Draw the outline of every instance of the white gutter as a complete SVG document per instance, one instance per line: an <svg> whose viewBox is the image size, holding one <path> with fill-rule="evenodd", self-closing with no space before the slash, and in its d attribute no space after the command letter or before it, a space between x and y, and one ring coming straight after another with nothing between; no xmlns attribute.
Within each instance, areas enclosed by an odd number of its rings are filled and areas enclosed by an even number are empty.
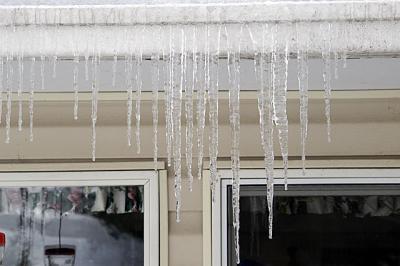
<svg viewBox="0 0 400 266"><path fill-rule="evenodd" d="M101 25L132 25L143 24L147 25L162 24L175 24L250 23L256 22L265 23L277 22L322 21L341 21L348 20L352 21L377 20L391 20L400 18L400 2L392 0L367 0L365 1L291 1L242 3L182 4L138 5L65 5L61 6L49 5L30 6L30 5L0 6L0 25L29 25L33 24L58 25L92 24Z"/></svg>
<svg viewBox="0 0 400 266"><path fill-rule="evenodd" d="M217 33L221 31L221 55L226 54L227 50L238 51L240 38L242 56L253 56L254 52L262 49L262 32L269 36L276 30L279 34L278 44L283 41L282 36L291 40L289 50L295 53L298 49L296 40L300 32L300 39L308 39L308 45L300 41L300 49L306 49L313 53L319 54L324 44L322 22L330 22L332 31L328 35L331 40L333 51L344 52L359 55L391 55L400 52L400 23L400 2L391 0L383 1L336 1L300 2L296 1L217 4L140 5L88 5L54 6L49 5L35 6L0 6L0 43L0 55L16 55L22 53L26 56L54 55L69 57L76 55L92 55L95 51L103 56L123 55L130 54L141 47L146 56L168 50L171 32L173 47L180 47L182 30L187 41L186 49L192 51L193 33L196 29L196 40L198 51L203 51L209 37L210 41L210 51L215 53ZM264 47L271 47L271 39L264 37ZM208 37L206 33L207 27L209 32ZM229 39L230 47L226 46ZM238 32L242 32L241 39Z"/></svg>

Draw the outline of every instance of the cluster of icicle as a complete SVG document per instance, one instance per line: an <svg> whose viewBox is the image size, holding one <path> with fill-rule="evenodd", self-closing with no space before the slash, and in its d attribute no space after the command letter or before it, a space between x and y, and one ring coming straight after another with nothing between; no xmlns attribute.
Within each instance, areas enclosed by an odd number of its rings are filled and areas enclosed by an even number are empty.
<svg viewBox="0 0 400 266"><path fill-rule="evenodd" d="M91 117L92 121L92 160L96 158L96 128L99 93L99 70L102 60L110 60L110 55L103 52L97 45L112 39L115 47L112 57L112 85L116 87L117 62L123 60L125 64L125 84L127 96L127 145L132 146L132 120L136 121L134 135L136 151L140 153L141 98L143 83L143 60L151 60L151 70L154 164L156 170L158 157L159 91L164 92L167 162L173 169L175 182L176 220L180 222L182 176L188 177L191 191L194 171L200 179L203 167L205 130L208 119L210 173L213 202L218 181L217 171L218 145L218 92L224 89L229 89L229 119L231 131L231 150L233 222L236 257L239 263L240 172L240 114L241 62L244 58L253 60L258 88L258 102L261 142L264 151L269 219L269 237L272 238L274 179L274 158L273 135L277 132L284 169L285 190L287 187L288 151L288 123L286 103L287 99L288 62L291 57L297 60L300 107L301 140L303 167L305 162L308 116L308 60L310 56L323 57L323 87L325 91L325 106L328 140L330 140L330 101L332 72L336 78L339 58L346 60L348 51L368 51L372 49L384 52L398 37L394 33L391 40L380 38L385 26L376 21L366 32L363 22L319 23L274 23L222 24L126 26L120 35L109 32L104 36L96 35L97 29L94 24L82 33L78 27L70 27L66 34L70 34L71 46L69 50L73 51L73 77L72 84L74 95L73 117L78 120L79 108L79 63L85 61L85 79L91 81L92 103ZM6 122L6 142L10 143L11 111L14 75L18 75L18 130L23 130L22 108L24 86L29 86L29 118L30 140L33 139L34 93L39 88L44 89L44 62L51 61L55 78L59 54L44 54L34 57L26 54L29 45L20 41L27 32L31 32L32 46L48 45L51 39L47 34L53 34L55 46L60 45L59 33L61 26L50 30L44 26L11 26L0 28L3 38L0 53L8 55L0 58L1 97L5 92L7 105ZM229 88L220 88L221 64L226 64ZM348 31L357 34L361 38L353 38L348 42ZM25 71L30 77L30 84L24 84ZM93 35L83 39L79 34L85 35L93 30ZM40 73L36 73L34 66L40 64ZM191 163L197 158L196 169ZM12 61L18 61L17 66L13 65ZM153 47L149 55L149 46ZM29 64L29 71L24 69ZM182 167L183 160L187 165Z"/></svg>

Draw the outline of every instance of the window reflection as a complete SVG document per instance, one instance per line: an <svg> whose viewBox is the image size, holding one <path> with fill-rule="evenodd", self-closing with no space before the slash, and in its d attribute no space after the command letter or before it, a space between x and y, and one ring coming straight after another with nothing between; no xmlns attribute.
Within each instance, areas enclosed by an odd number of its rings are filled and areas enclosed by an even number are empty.
<svg viewBox="0 0 400 266"><path fill-rule="evenodd" d="M5 188L0 190L0 232L4 232L7 238L3 265L17 266L24 265L45 265L45 261L53 261L58 265L143 265L144 249L143 245L144 231L143 186L115 186L113 187L47 187ZM67 250L69 254L57 254L63 252ZM47 257L51 254L51 260ZM68 258L73 254L74 258Z"/></svg>

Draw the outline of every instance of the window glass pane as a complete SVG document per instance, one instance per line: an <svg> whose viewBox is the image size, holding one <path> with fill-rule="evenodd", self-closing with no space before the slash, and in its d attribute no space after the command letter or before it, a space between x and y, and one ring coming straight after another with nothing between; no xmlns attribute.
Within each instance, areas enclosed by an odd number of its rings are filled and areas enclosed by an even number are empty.
<svg viewBox="0 0 400 266"><path fill-rule="evenodd" d="M4 260L3 264L8 266L31 265L73 265L77 266L100 265L144 265L144 231L143 186L114 186L112 187L42 187L6 188L0 189L0 231L6 234L6 242Z"/></svg>
<svg viewBox="0 0 400 266"><path fill-rule="evenodd" d="M359 266L363 265L386 266L400 266L400 187L395 185L387 186L332 186L303 186L291 190L287 192L277 191L274 204L274 235L272 240L268 239L267 219L268 215L265 193L265 186L242 187L240 203L241 207L240 247L241 265L252 266L269 265L307 266L311 265L338 266ZM228 235L229 265L235 265L231 210L228 213ZM228 191L229 199L232 194Z"/></svg>

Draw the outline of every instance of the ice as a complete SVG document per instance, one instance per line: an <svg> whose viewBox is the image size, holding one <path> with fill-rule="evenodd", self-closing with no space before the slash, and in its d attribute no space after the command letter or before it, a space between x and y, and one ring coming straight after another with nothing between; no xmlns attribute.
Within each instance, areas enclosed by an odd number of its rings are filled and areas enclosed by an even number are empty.
<svg viewBox="0 0 400 266"><path fill-rule="evenodd" d="M142 81L142 63L143 57L142 46L140 46L140 50L138 55L135 56L136 62L136 78L135 76L136 84L136 95L135 114L136 126L135 130L136 144L136 149L138 154L140 153L141 149L140 133L141 113L141 103Z"/></svg>
<svg viewBox="0 0 400 266"><path fill-rule="evenodd" d="M85 54L84 61L85 59L85 80L88 81L89 79L89 54Z"/></svg>
<svg viewBox="0 0 400 266"><path fill-rule="evenodd" d="M53 71L47 74L56 76L58 60L72 59L73 73L74 120L78 119L78 108L80 93L79 79L83 81L83 74L91 85L92 160L96 158L96 132L100 68L100 58L109 60L112 90L117 91L119 59L125 63L125 73L120 74L125 78L127 98L126 130L128 146L132 146L132 120L135 119L134 137L136 153L141 153L141 109L147 84L147 60L151 59L150 66L151 80L153 159L155 171L161 156L160 125L161 118L159 113L160 91L165 92L165 135L167 163L174 175L177 221L180 221L182 177L188 177L189 191L193 190L193 172L197 172L198 178L202 176L204 158L208 155L209 161L212 202L214 202L217 183L217 164L221 142L218 138L219 131L218 100L220 86L229 90L229 118L232 145L231 150L233 222L236 257L239 262L239 240L240 186L239 182L240 158L239 146L240 136L240 119L239 106L241 59L254 60L261 141L266 176L269 238L273 235L274 162L273 137L275 129L278 136L280 151L283 159L285 188L287 190L288 152L287 81L289 56L296 57L299 93L300 140L303 175L305 171L306 147L308 131L308 94L309 58L320 55L322 59L324 98L328 141L331 137L331 110L330 102L332 77L338 79L340 63L346 68L346 59L355 57L354 50L367 53L372 44L366 32L369 21L359 21L363 10L356 10L352 8L347 11L352 21L346 22L320 22L272 23L268 25L258 22L217 24L205 23L194 24L124 25L127 36L123 41L117 38L111 52L101 45L108 41L96 35L97 30L91 25L82 26L94 31L89 41L76 35L80 27L72 29L71 43L63 44L52 32L46 37L47 27L37 26L31 28L33 32L38 31L44 44L55 42L55 53L47 53L47 48L37 54L29 54L30 71L29 114L30 140L33 141L33 118L34 96L37 87L45 89L45 61L48 60ZM18 131L22 130L23 117L24 55L22 47L19 54L7 51L15 42L11 43L2 48L3 54L0 63L0 73L5 82L0 81L0 123L2 98L6 96L7 112L5 119L5 130L6 142L10 142L13 80L18 80ZM384 40L373 48L383 52L397 36L393 33L393 40ZM227 59L228 88L221 82L225 75L219 65ZM4 30L5 39L20 32L25 26L17 25L15 30ZM350 37L353 32L367 37L355 45ZM102 58L96 49L96 43L108 52ZM182 173L182 152L184 148L186 172ZM65 27L60 21L53 31L65 34L57 28ZM158 29L152 37L148 34L151 26ZM80 78L79 63L85 64ZM83 25L93 19L89 16L82 21ZM68 55L69 46L73 47L74 53ZM40 60L40 66L35 70L36 60ZM381 29L379 20L373 27ZM115 14L114 22L122 19ZM208 137L208 149L204 140ZM242 37L244 26L247 33ZM19 60L14 67L13 59ZM383 6L382 15L388 6ZM193 170L193 159L197 169ZM182 121L186 126L183 130Z"/></svg>
<svg viewBox="0 0 400 266"><path fill-rule="evenodd" d="M339 66L338 68L339 62L339 56L338 52L334 52L334 78L337 79L339 78L338 70Z"/></svg>
<svg viewBox="0 0 400 266"><path fill-rule="evenodd" d="M217 48L215 54L211 55L210 74L210 86L208 94L209 94L209 121L210 127L209 142L210 172L210 179L212 198L212 202L216 201L215 200L215 191L218 179L217 174L218 143L218 101L219 79L219 68L220 44L221 26L219 26L216 40L217 44Z"/></svg>
<svg viewBox="0 0 400 266"><path fill-rule="evenodd" d="M151 59L152 61L152 71L151 75L152 79L152 105L153 139L153 154L154 170L157 171L158 167L157 163L158 161L157 156L158 158L158 111L159 113L158 106L158 101L159 97L158 94L160 87L160 55L158 54L154 54Z"/></svg>
<svg viewBox="0 0 400 266"><path fill-rule="evenodd" d="M12 102L13 74L13 68L12 63L13 59L10 55L10 57L7 57L6 70L6 76L7 96L7 103L6 124L6 136L5 143L10 143L10 138L11 120Z"/></svg>
<svg viewBox="0 0 400 266"><path fill-rule="evenodd" d="M172 165L171 160L172 162L172 107L171 109L172 101L172 94L174 74L173 69L173 65L175 50L173 41L174 37L173 27L171 25L169 28L169 53L167 59L166 73L169 77L168 82L165 87L165 109L166 131L166 142L167 158L167 162L168 166Z"/></svg>
<svg viewBox="0 0 400 266"><path fill-rule="evenodd" d="M308 47L308 41L304 40L304 36L301 36L299 32L297 32L298 38L297 64L298 85L299 89L300 101L300 118L301 152L303 175L305 175L306 146L307 137L308 133L308 80L309 76L308 59L308 55L307 50L300 50L299 47L300 42L305 42L305 46Z"/></svg>
<svg viewBox="0 0 400 266"><path fill-rule="evenodd" d="M284 170L284 180L285 190L287 190L288 149L288 120L286 111L287 91L288 60L288 49L289 44L286 36L278 35L277 27L276 25L273 33L275 40L272 56L273 78L273 108L274 122L278 131L278 135Z"/></svg>
<svg viewBox="0 0 400 266"><path fill-rule="evenodd" d="M228 65L228 76L230 88L229 93L229 115L231 134L231 157L232 179L232 197L233 219L233 225L234 241L236 260L238 265L240 262L240 250L239 239L240 217L240 173L239 175L240 167L240 152L239 148L240 140L240 52L241 38L243 29L241 26L238 38L237 37L238 52L231 53L230 49L232 49L233 43L230 39L230 37L226 28L225 29L228 51L227 57Z"/></svg>
<svg viewBox="0 0 400 266"><path fill-rule="evenodd" d="M24 83L24 63L23 58L22 56L18 56L18 71L19 75L18 80L19 80L17 96L18 96L18 131L22 131L22 127L23 121L22 116L23 112L22 103L22 95ZM1 72L2 72L1 68L0 71Z"/></svg>
<svg viewBox="0 0 400 266"><path fill-rule="evenodd" d="M343 68L347 68L347 53L348 52L344 51L341 56L341 57L343 64L342 63L343 67Z"/></svg>
<svg viewBox="0 0 400 266"><path fill-rule="evenodd" d="M182 93L184 84L185 66L185 56L186 52L185 49L186 39L183 27L180 32L180 37L181 41L180 48L181 48L180 53L172 57L173 77L173 81L172 102L172 106L173 146L172 148L173 152L174 183L176 204L176 221L180 223L181 199L182 201L181 194L182 179L181 172L181 142L182 138L181 129L181 115Z"/></svg>
<svg viewBox="0 0 400 266"><path fill-rule="evenodd" d="M331 106L330 102L331 94L331 35L330 37L331 29L331 24L326 22L325 24L321 24L321 28L324 39L324 46L322 51L323 69L323 75L324 91L325 113L327 129L327 134L328 142L331 142Z"/></svg>
<svg viewBox="0 0 400 266"><path fill-rule="evenodd" d="M272 238L273 220L273 208L274 186L274 161L273 138L273 132L274 128L273 119L273 87L272 83L273 79L273 71L271 61L271 47L265 47L265 38L271 36L265 35L269 27L265 26L263 29L262 38L262 50L259 56L256 57L256 73L259 77L260 84L258 94L258 104L260 123L261 142L264 154L264 166L266 173L267 194L268 220L269 238Z"/></svg>
<svg viewBox="0 0 400 266"><path fill-rule="evenodd" d="M186 86L185 112L186 116L186 150L185 148L187 174L189 181L189 190L192 191L193 189L193 176L192 172L193 150L192 152L193 146L193 94L197 84L197 66L198 62L197 58L196 27L193 27L192 38L192 82L192 86Z"/></svg>
<svg viewBox="0 0 400 266"><path fill-rule="evenodd" d="M199 66L203 68L203 72L204 76L199 78L199 82L197 90L197 112L196 116L197 124L197 169L198 179L201 179L202 175L203 167L204 143L204 134L205 122L207 89L209 85L208 78L209 69L208 65L209 61L209 45L208 41L209 33L209 27L204 25L204 37L206 41L204 49L204 53L199 56L200 58Z"/></svg>
<svg viewBox="0 0 400 266"><path fill-rule="evenodd" d="M76 56L74 59L73 79L74 100L74 120L78 120L78 116L79 98L79 75L79 56Z"/></svg>
<svg viewBox="0 0 400 266"><path fill-rule="evenodd" d="M131 141L132 135L131 137L132 127L132 113L133 105L132 107L133 95L133 56L131 55L126 58L126 66L125 64L126 70L125 68L126 78L127 98L127 136L128 146L131 146Z"/></svg>
<svg viewBox="0 0 400 266"><path fill-rule="evenodd" d="M33 131L33 127L34 109L34 101L35 83L36 83L35 80L36 77L35 72L35 65L36 61L35 57L32 57L31 59L30 74L30 85L29 104L29 138L32 143L33 139L33 136L34 138Z"/></svg>
<svg viewBox="0 0 400 266"><path fill-rule="evenodd" d="M98 61L100 60L99 56L95 55L92 60L92 81L91 79L92 87L92 106L91 110L92 130L92 137L91 141L92 147L92 161L96 161L96 125L97 119L98 97L98 66L100 62Z"/></svg>
<svg viewBox="0 0 400 266"><path fill-rule="evenodd" d="M57 70L58 56L56 55L54 55L52 59L53 66L52 75L53 78L56 78Z"/></svg>

